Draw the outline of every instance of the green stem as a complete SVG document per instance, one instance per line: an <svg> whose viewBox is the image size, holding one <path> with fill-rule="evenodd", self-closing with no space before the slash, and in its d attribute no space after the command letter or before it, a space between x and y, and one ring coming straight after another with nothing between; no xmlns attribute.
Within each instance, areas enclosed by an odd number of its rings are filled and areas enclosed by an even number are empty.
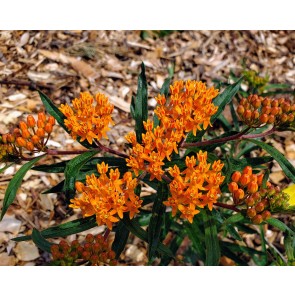
<svg viewBox="0 0 295 295"><path fill-rule="evenodd" d="M217 202L215 203L214 204L214 205L220 207L228 209L236 212L240 212L240 210L233 205L226 204L218 202Z"/></svg>

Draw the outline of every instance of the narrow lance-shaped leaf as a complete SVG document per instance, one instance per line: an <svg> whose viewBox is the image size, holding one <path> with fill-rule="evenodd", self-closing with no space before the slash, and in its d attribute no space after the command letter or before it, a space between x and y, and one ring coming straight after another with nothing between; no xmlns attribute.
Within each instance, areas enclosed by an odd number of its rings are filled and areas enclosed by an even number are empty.
<svg viewBox="0 0 295 295"><path fill-rule="evenodd" d="M97 154L97 151L89 151L78 156L68 162L66 166L65 172L65 176L64 191L66 195L67 199L68 198L74 195L75 191L75 184L76 178L82 166L88 161L96 154Z"/></svg>
<svg viewBox="0 0 295 295"><path fill-rule="evenodd" d="M135 128L137 141L140 143L142 142L142 133L144 133L144 128L143 121L147 121L148 115L148 101L147 84L145 72L145 66L143 62L141 65L141 72L138 78L138 85L134 111L135 111L135 119L136 123Z"/></svg>
<svg viewBox="0 0 295 295"><path fill-rule="evenodd" d="M146 231L142 229L138 223L135 219L130 220L128 216L126 214L122 220L122 221L131 233L143 240L143 241L148 242L148 235ZM174 256L170 249L166 246L161 243L158 247L158 252L164 255L166 255L173 258Z"/></svg>
<svg viewBox="0 0 295 295"><path fill-rule="evenodd" d="M50 253L51 251L51 247L52 243L48 242L42 235L38 230L34 229L33 230L32 235L32 239L33 241L37 246L39 248L42 250Z"/></svg>
<svg viewBox="0 0 295 295"><path fill-rule="evenodd" d="M16 196L17 191L21 184L24 177L28 170L30 170L34 164L38 162L41 158L45 156L46 155L42 155L42 156L36 158L28 162L21 167L10 181L6 190L3 202L3 204L0 221L2 219L6 212L8 208L12 203L14 200Z"/></svg>
<svg viewBox="0 0 295 295"><path fill-rule="evenodd" d="M249 141L257 145L263 149L271 155L278 163L279 164L286 175L288 177L294 182L295 182L295 169L293 165L287 160L285 156L278 151L278 150L271 146L263 142L257 140L251 139L246 139Z"/></svg>
<svg viewBox="0 0 295 295"><path fill-rule="evenodd" d="M205 238L206 254L206 258L205 265L210 266L219 265L220 255L220 251L219 242L217 234L217 229L214 218L213 217L211 212L203 210L202 213L205 230Z"/></svg>
<svg viewBox="0 0 295 295"><path fill-rule="evenodd" d="M41 235L45 238L51 238L62 237L82 232L97 226L96 219L94 215L89 217L77 219L63 224L46 229L42 231L41 230ZM32 239L32 238L32 235L24 236L17 237L11 240L13 240L18 242L20 241L24 241Z"/></svg>
<svg viewBox="0 0 295 295"><path fill-rule="evenodd" d="M126 245L130 232L123 222L119 222L118 226L116 228L115 240L114 241L112 244L112 250L116 253L116 257L114 258L118 259L120 256Z"/></svg>
<svg viewBox="0 0 295 295"><path fill-rule="evenodd" d="M157 191L157 196L154 203L152 211L152 217L151 217L148 229L148 241L149 245L148 250L148 257L150 261L153 258L155 254L159 244L163 221L164 220L165 206L163 203L167 198L168 194L168 189L167 184L163 182L159 182L158 188Z"/></svg>

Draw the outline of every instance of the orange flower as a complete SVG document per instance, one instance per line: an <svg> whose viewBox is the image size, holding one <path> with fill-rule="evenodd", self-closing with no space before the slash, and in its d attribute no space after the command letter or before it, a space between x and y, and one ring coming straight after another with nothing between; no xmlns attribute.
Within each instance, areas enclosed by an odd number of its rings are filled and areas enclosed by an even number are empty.
<svg viewBox="0 0 295 295"><path fill-rule="evenodd" d="M191 223L193 222L193 217L200 212L196 207L203 208L206 206L212 211L213 204L217 202L218 197L220 193L220 186L224 180L225 177L221 175L220 171L224 167L220 160L214 162L213 164L207 163L207 152L199 151L197 155L198 165L195 157L186 157L185 161L187 168L181 172L177 166L171 167L168 170L170 174L174 179L169 185L171 194L167 201L164 202L165 205L172 207L172 216L175 216L178 210L182 213L179 217L186 219Z"/></svg>
<svg viewBox="0 0 295 295"><path fill-rule="evenodd" d="M194 81L177 81L170 86L170 100L167 100L164 95L159 94L156 98L158 105L154 111L160 121L160 125L154 128L152 121L148 120L143 123L146 131L142 136L142 145L136 141L136 137L134 133L129 133L126 137L127 141L132 144L131 156L127 160L127 165L133 169L136 175L141 171L146 171L151 175L150 180L156 178L160 181L164 173L163 167L165 158L171 162L171 156L173 152L178 153L178 146L185 137L186 133L192 131L196 136L196 131L201 129L202 123L205 130L210 124L210 117L217 111L217 107L212 103L212 99L217 96L218 90L213 88L207 89L205 83Z"/></svg>
<svg viewBox="0 0 295 295"><path fill-rule="evenodd" d="M80 182L76 182L76 188L79 193L83 193L81 197L72 199L70 207L78 209L80 208L84 217L93 215L95 214L98 225L105 224L110 229L112 229L113 223L118 222L120 218L123 218L123 213L128 212L131 220L137 212L138 214L142 201L135 195L134 190L137 184L136 179L133 179L131 172L126 172L121 180L119 169L108 169L108 165L103 162L101 164L97 164L97 169L101 176L97 177L94 174L86 176L86 185Z"/></svg>
<svg viewBox="0 0 295 295"><path fill-rule="evenodd" d="M75 140L77 136L81 137L80 141L82 142L86 139L91 145L94 139L100 140L102 137L107 138L106 132L109 130L109 124L114 124L114 123L111 117L114 107L113 105L109 103L108 99L105 95L100 93L96 94L95 98L96 104L93 104L94 98L87 92L80 93L80 98L76 98L72 101L73 107L72 109L69 105L61 105L59 109L67 117L64 121L65 125L71 131L71 135Z"/></svg>

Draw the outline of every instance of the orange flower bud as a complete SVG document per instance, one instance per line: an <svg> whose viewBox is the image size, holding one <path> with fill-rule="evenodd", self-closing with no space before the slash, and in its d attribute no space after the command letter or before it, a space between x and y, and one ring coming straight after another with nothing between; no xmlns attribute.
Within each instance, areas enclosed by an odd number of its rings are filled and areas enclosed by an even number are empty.
<svg viewBox="0 0 295 295"><path fill-rule="evenodd" d="M47 122L44 128L45 132L47 132L49 135L51 133L53 128L52 124L48 122L48 124Z"/></svg>
<svg viewBox="0 0 295 295"><path fill-rule="evenodd" d="M243 115L243 116L246 120L250 120L252 116L252 114L251 110L247 109L247 111L246 109Z"/></svg>
<svg viewBox="0 0 295 295"><path fill-rule="evenodd" d="M264 174L260 174L258 175L257 176L257 182L259 186L261 186L263 181Z"/></svg>
<svg viewBox="0 0 295 295"><path fill-rule="evenodd" d="M36 122L33 116L31 115L30 114L27 118L27 123L28 127L32 127L31 128L35 127L36 123Z"/></svg>
<svg viewBox="0 0 295 295"><path fill-rule="evenodd" d="M230 192L232 193L237 190L238 190L238 186L236 182L231 182L228 186Z"/></svg>
<svg viewBox="0 0 295 295"><path fill-rule="evenodd" d="M85 238L85 241L89 243L92 243L94 240L94 236L91 234L87 234Z"/></svg>
<svg viewBox="0 0 295 295"><path fill-rule="evenodd" d="M264 206L264 208L268 207L269 206L269 202L267 198L262 199L261 201Z"/></svg>
<svg viewBox="0 0 295 295"><path fill-rule="evenodd" d="M275 99L275 100L272 101L271 104L272 107L278 107L279 105L279 101Z"/></svg>
<svg viewBox="0 0 295 295"><path fill-rule="evenodd" d="M244 167L244 168L242 172L244 174L252 175L253 170L251 166L248 166Z"/></svg>
<svg viewBox="0 0 295 295"><path fill-rule="evenodd" d="M26 141L24 138L20 137L19 137L17 138L16 139L16 145L19 147L26 147L27 142Z"/></svg>
<svg viewBox="0 0 295 295"><path fill-rule="evenodd" d="M242 199L244 198L245 194L243 190L242 189L239 189L235 190L233 194L235 199L243 200Z"/></svg>
<svg viewBox="0 0 295 295"><path fill-rule="evenodd" d="M254 193L258 191L258 186L257 182L253 181L252 181L247 185L247 189L250 193Z"/></svg>
<svg viewBox="0 0 295 295"><path fill-rule="evenodd" d="M33 135L31 139L31 142L35 145L37 145L40 141L40 140L39 136L35 135Z"/></svg>
<svg viewBox="0 0 295 295"><path fill-rule="evenodd" d="M258 109L261 105L261 100L258 98L256 99L252 102L252 106L256 109Z"/></svg>
<svg viewBox="0 0 295 295"><path fill-rule="evenodd" d="M232 175L232 176L231 178L233 182L238 182L241 176L241 172L237 171L235 171Z"/></svg>
<svg viewBox="0 0 295 295"><path fill-rule="evenodd" d="M274 123L275 119L275 116L273 115L269 115L268 122L270 124Z"/></svg>
<svg viewBox="0 0 295 295"><path fill-rule="evenodd" d="M237 108L237 112L239 115L243 115L245 111L245 108L240 104Z"/></svg>
<svg viewBox="0 0 295 295"><path fill-rule="evenodd" d="M27 124L23 121L20 121L19 126L21 130L27 129L28 128Z"/></svg>
<svg viewBox="0 0 295 295"><path fill-rule="evenodd" d="M15 141L15 136L9 133L7 135L7 141L10 143L14 143Z"/></svg>
<svg viewBox="0 0 295 295"><path fill-rule="evenodd" d="M289 112L291 107L290 103L286 102L284 102L281 107L283 112Z"/></svg>
<svg viewBox="0 0 295 295"><path fill-rule="evenodd" d="M39 112L38 115L38 120L43 121L45 124L46 118L45 113L43 112Z"/></svg>
<svg viewBox="0 0 295 295"><path fill-rule="evenodd" d="M27 150L32 151L34 150L34 144L33 143L28 141L26 146Z"/></svg>
<svg viewBox="0 0 295 295"><path fill-rule="evenodd" d="M38 119L37 122L37 127L40 128L44 128L45 124L45 121L41 120Z"/></svg>
<svg viewBox="0 0 295 295"><path fill-rule="evenodd" d="M270 114L271 111L271 107L269 106L264 106L261 111L262 111L263 114Z"/></svg>
<svg viewBox="0 0 295 295"><path fill-rule="evenodd" d="M246 98L242 98L240 102L240 105L245 106L248 102Z"/></svg>
<svg viewBox="0 0 295 295"><path fill-rule="evenodd" d="M25 139L27 139L31 137L31 135L29 131L27 130L29 129L23 129L22 132L22 137Z"/></svg>
<svg viewBox="0 0 295 295"><path fill-rule="evenodd" d="M287 122L288 118L288 115L284 113L280 116L280 121L283 123Z"/></svg>
<svg viewBox="0 0 295 295"><path fill-rule="evenodd" d="M250 207L254 205L255 203L255 201L253 197L251 196L249 196L245 201L246 205Z"/></svg>
<svg viewBox="0 0 295 295"><path fill-rule="evenodd" d="M266 209L263 213L262 211L261 217L262 215L263 220L266 220L270 218L271 217L271 213L267 210Z"/></svg>
<svg viewBox="0 0 295 295"><path fill-rule="evenodd" d="M252 174L250 178L251 181L257 182L257 175L256 174Z"/></svg>
<svg viewBox="0 0 295 295"><path fill-rule="evenodd" d="M252 118L253 120L258 119L260 115L258 110L256 110L252 112Z"/></svg>
<svg viewBox="0 0 295 295"><path fill-rule="evenodd" d="M258 214L252 218L252 222L255 224L260 224L263 220L262 216L259 214Z"/></svg>
<svg viewBox="0 0 295 295"><path fill-rule="evenodd" d="M279 107L272 107L271 110L270 114L276 116L278 113L279 115Z"/></svg>
<svg viewBox="0 0 295 295"><path fill-rule="evenodd" d="M255 192L255 193L250 196L254 199L254 201L255 203L260 200L261 196L262 195L258 192Z"/></svg>
<svg viewBox="0 0 295 295"><path fill-rule="evenodd" d="M261 123L267 123L268 119L268 115L264 113L265 114L261 114L259 119Z"/></svg>
<svg viewBox="0 0 295 295"><path fill-rule="evenodd" d="M240 178L239 182L242 186L246 186L250 181L250 175L246 174L242 174L241 178Z"/></svg>
<svg viewBox="0 0 295 295"><path fill-rule="evenodd" d="M247 216L250 218L254 218L252 217L256 216L256 214L257 214L255 209L253 208L249 208L247 211Z"/></svg>
<svg viewBox="0 0 295 295"><path fill-rule="evenodd" d="M35 134L41 138L43 138L45 136L45 132L43 128L38 128L36 132L37 133Z"/></svg>
<svg viewBox="0 0 295 295"><path fill-rule="evenodd" d="M55 118L53 116L49 116L48 120L48 124L49 122L52 126L55 125Z"/></svg>
<svg viewBox="0 0 295 295"><path fill-rule="evenodd" d="M293 122L294 120L294 115L292 113L288 115L288 122Z"/></svg>
<svg viewBox="0 0 295 295"><path fill-rule="evenodd" d="M255 209L258 213L263 211L265 206L264 206L263 202L259 202L258 204L257 202L257 206L256 204Z"/></svg>
<svg viewBox="0 0 295 295"><path fill-rule="evenodd" d="M270 106L271 104L271 99L270 99L266 97L267 98L264 98L263 102L262 100L262 105L265 106Z"/></svg>
<svg viewBox="0 0 295 295"><path fill-rule="evenodd" d="M5 144L8 142L7 137L8 134L3 134L2 137L2 142Z"/></svg>
<svg viewBox="0 0 295 295"><path fill-rule="evenodd" d="M13 133L14 136L17 137L21 137L21 130L18 128L14 128Z"/></svg>
<svg viewBox="0 0 295 295"><path fill-rule="evenodd" d="M279 98L278 101L280 105L284 103L285 102L285 98Z"/></svg>

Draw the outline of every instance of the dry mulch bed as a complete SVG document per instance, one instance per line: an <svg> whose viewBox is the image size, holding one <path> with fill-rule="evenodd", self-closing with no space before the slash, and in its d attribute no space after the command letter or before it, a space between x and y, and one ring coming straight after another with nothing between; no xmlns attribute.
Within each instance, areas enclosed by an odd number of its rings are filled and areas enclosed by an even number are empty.
<svg viewBox="0 0 295 295"><path fill-rule="evenodd" d="M243 71L243 61L249 69L255 70L263 75L268 74L272 83L286 83L295 86L295 31L174 31L160 36L163 32L157 31L0 31L0 133L5 133L23 117L44 108L35 89L39 88L51 98L55 104L68 103L82 91L105 93L115 106L114 118L116 125L109 133L109 143L114 149L125 150L124 135L134 127L134 123L131 119L129 107L132 95L136 93L138 75L141 62L145 62L149 94L149 103L151 110L155 103L154 99L170 69L174 70L174 79L193 79L205 81L208 85L212 85L212 79L227 81L231 70L238 75ZM41 251L31 242L14 243L10 239L21 234L29 234L34 227L40 230L80 217L79 212L68 209L62 194L41 194L41 192L56 184L62 179L62 175L41 173L29 170L15 200L0 225L0 265L46 265L51 257ZM135 237L131 237L121 258L121 265L144 265L147 261L145 244ZM51 148L80 149L80 145L76 143L60 128L56 127L49 142ZM283 132L276 138L275 145L295 165L295 144L290 132ZM15 164L0 175L0 207L3 200L5 191L9 181L20 166ZM279 166L273 165L270 177L275 184L288 184ZM278 232L267 231L269 239L280 247L283 239ZM40 164L50 163L71 158L71 156L45 158ZM99 227L77 235L83 237L89 232L95 234L104 231L104 227ZM256 244L255 237L247 237L249 243ZM76 239L76 235L71 235L68 240ZM223 260L223 264L229 264L228 260Z"/></svg>

